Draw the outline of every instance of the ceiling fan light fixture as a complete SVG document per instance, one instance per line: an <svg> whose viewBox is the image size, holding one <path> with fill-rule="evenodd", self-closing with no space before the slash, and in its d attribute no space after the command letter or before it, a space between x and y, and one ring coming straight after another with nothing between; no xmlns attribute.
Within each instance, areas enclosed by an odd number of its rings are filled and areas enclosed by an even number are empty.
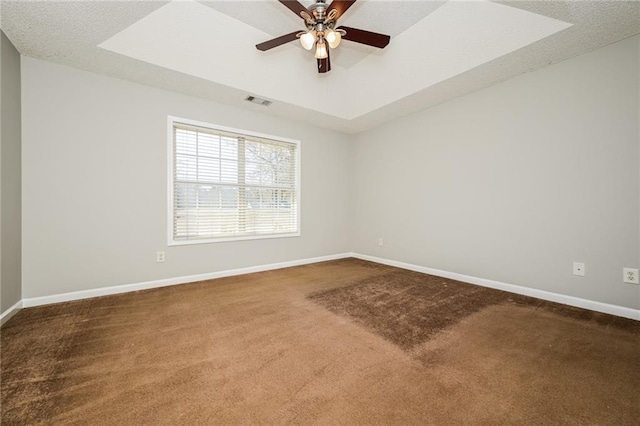
<svg viewBox="0 0 640 426"><path fill-rule="evenodd" d="M317 71L322 74L330 71L331 67L329 55L331 49L336 49L341 43L342 37L349 41L375 47L382 49L389 44L390 36L360 29L341 26L337 22L346 11L357 1L355 0L306 0L313 3L308 7L296 0L276 0L304 21L304 30L292 32L258 44L256 48L263 52L293 41L299 38L302 46L305 50L312 51L317 59Z"/></svg>
<svg viewBox="0 0 640 426"><path fill-rule="evenodd" d="M316 35L314 30L310 30L304 34L300 37L300 41L303 48L307 50L311 50L312 49L316 39Z"/></svg>
<svg viewBox="0 0 640 426"><path fill-rule="evenodd" d="M319 39L317 43L316 42L316 47L315 58L318 59L326 59L328 56L327 48L326 44L323 39Z"/></svg>
<svg viewBox="0 0 640 426"><path fill-rule="evenodd" d="M339 31L335 31L330 29L326 31L325 30L324 36L329 45L331 49L334 49L338 47L341 41L341 34Z"/></svg>

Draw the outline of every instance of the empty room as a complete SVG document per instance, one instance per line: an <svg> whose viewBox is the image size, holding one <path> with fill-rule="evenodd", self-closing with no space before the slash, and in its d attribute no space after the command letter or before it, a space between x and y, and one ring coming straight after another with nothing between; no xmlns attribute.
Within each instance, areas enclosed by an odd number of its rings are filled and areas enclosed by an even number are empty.
<svg viewBox="0 0 640 426"><path fill-rule="evenodd" d="M159 424L488 425L638 425L640 415L640 1L330 0L0 1L1 55L0 72L0 424L155 425Z"/></svg>

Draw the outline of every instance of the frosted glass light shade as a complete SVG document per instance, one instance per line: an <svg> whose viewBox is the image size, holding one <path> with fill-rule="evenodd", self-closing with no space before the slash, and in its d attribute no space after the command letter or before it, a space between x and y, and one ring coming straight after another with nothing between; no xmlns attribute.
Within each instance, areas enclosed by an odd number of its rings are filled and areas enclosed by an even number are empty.
<svg viewBox="0 0 640 426"><path fill-rule="evenodd" d="M308 32L304 34L300 37L300 41L303 48L307 50L311 50L315 42L315 37L316 39L315 32L313 31L308 31Z"/></svg>
<svg viewBox="0 0 640 426"><path fill-rule="evenodd" d="M328 51L327 53L326 43L323 42L325 41L320 40L316 43L316 47L315 58L320 59L324 59L328 57Z"/></svg>
<svg viewBox="0 0 640 426"><path fill-rule="evenodd" d="M341 40L341 33L336 31L331 30L327 30L324 35L326 40L329 44L330 48L334 49L335 48L340 44Z"/></svg>

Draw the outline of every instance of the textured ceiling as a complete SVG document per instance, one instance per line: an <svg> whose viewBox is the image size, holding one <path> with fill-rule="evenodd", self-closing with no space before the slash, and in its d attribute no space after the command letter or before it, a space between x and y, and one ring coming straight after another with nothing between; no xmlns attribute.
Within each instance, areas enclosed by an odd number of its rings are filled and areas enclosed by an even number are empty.
<svg viewBox="0 0 640 426"><path fill-rule="evenodd" d="M340 114L326 114L293 99L278 100L268 109L241 100L250 92L259 96L261 87L252 86L248 75L245 88L234 79L233 84L174 69L98 47L118 35L130 32L169 2L155 1L82 1L62 2L0 1L1 25L3 30L22 54L75 67L271 114L286 116L336 130L355 133L512 77L612 43L640 32L640 4L635 1L515 1L498 3L513 8L523 16L524 11L572 25L547 36L533 34L540 25L528 23L535 28L500 26L499 38L487 28L486 40L497 40L486 47L493 48L502 43L501 38L516 38L519 33L531 33L527 43L497 50L493 56L466 63L464 68L451 67L459 58L451 57L439 64L436 57L418 59L417 70L431 62L431 68L451 68L444 78L426 81L421 72L413 75L395 70L402 78L383 80L387 67L403 62L415 63L419 48L410 49L401 40L409 34L429 34L430 22L444 24L434 18L446 10L442 1L358 1L341 19L341 24L391 34L391 44L383 51L344 42L332 56L333 71L325 75L316 75L312 55L293 43L258 55L252 43L246 50L259 59L261 68L291 66L279 79L286 81L300 80L313 85L318 90L337 95L348 87L356 91L349 94L351 98L364 98L363 103L377 102L370 110L358 110L358 105L351 105ZM245 33L268 38L300 29L300 20L277 1L208 1L201 4L217 16L223 15L247 28ZM469 48L475 40L460 36L454 45L445 51ZM468 21L463 25L452 21L450 26L461 34L478 24ZM454 1L471 9L477 1ZM486 18L478 11L478 23Z"/></svg>

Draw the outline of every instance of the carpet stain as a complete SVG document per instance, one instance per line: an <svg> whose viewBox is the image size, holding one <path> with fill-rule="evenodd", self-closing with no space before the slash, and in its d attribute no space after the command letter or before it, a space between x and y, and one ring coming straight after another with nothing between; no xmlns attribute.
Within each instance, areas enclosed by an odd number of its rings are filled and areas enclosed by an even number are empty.
<svg viewBox="0 0 640 426"><path fill-rule="evenodd" d="M490 306L499 305L524 306L558 314L562 316L624 330L640 335L640 322L555 303L430 275L395 268L381 275L365 278L351 285L317 292L309 295L308 299L324 307L335 314L347 317L405 350L409 350L428 340L441 331L456 324L463 319Z"/></svg>
<svg viewBox="0 0 640 426"><path fill-rule="evenodd" d="M640 395L636 392L640 384L640 322L447 279L399 269L391 269L380 275L365 278L351 285L320 291L308 295L308 299L396 345L425 368L440 387L439 398L430 402L439 405L444 397L449 403L434 409L445 414L450 424L489 424L552 424L575 425L592 424L635 425L640 417Z"/></svg>

